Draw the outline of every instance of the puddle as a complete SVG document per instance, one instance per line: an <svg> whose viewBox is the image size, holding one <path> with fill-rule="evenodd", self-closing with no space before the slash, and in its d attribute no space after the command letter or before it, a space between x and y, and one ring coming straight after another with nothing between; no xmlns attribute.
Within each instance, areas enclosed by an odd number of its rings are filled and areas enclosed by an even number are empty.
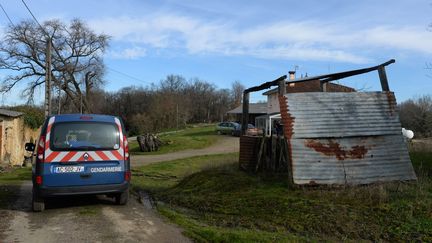
<svg viewBox="0 0 432 243"><path fill-rule="evenodd" d="M138 193L139 199L138 199L141 204L146 208L149 209L153 209L155 208L155 204L153 200L149 194L144 191L139 191Z"/></svg>

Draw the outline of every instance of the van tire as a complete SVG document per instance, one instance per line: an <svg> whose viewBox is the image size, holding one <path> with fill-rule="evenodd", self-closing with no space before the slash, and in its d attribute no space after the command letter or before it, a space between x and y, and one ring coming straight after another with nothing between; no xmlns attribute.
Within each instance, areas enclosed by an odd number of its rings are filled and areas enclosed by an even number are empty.
<svg viewBox="0 0 432 243"><path fill-rule="evenodd" d="M32 196L32 210L35 212L40 212L44 211L45 207L45 203L43 198L39 197L35 191L33 191Z"/></svg>
<svg viewBox="0 0 432 243"><path fill-rule="evenodd" d="M117 205L126 205L128 201L129 197L129 190L127 190L123 192L116 195L115 197L115 201Z"/></svg>

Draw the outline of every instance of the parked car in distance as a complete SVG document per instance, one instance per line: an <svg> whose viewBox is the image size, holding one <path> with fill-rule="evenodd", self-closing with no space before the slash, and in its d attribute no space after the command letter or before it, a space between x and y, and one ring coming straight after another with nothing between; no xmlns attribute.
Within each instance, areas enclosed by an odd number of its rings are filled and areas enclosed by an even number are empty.
<svg viewBox="0 0 432 243"><path fill-rule="evenodd" d="M240 124L238 124L235 128L232 135L235 136L239 136L241 135L242 125ZM248 124L248 129L253 128L255 127L251 124Z"/></svg>
<svg viewBox="0 0 432 243"><path fill-rule="evenodd" d="M233 135L233 134L235 127L239 125L238 123L234 122L222 122L217 125L215 130L219 135L222 134L229 134Z"/></svg>
<svg viewBox="0 0 432 243"><path fill-rule="evenodd" d="M129 187L131 176L129 150L125 130L120 118L106 115L75 114L51 116L47 118L41 130L40 136L36 144L26 143L26 151L33 151L32 172L33 191L32 204L33 211L43 211L45 207L45 199L51 197L88 194L103 194L114 198L117 204L123 205L127 203L129 195Z"/></svg>
<svg viewBox="0 0 432 243"><path fill-rule="evenodd" d="M246 135L251 136L255 136L262 135L262 133L263 133L261 129L255 128L255 126L249 123L246 131ZM234 136L239 136L241 135L242 125L240 124L238 124L235 128L232 134Z"/></svg>

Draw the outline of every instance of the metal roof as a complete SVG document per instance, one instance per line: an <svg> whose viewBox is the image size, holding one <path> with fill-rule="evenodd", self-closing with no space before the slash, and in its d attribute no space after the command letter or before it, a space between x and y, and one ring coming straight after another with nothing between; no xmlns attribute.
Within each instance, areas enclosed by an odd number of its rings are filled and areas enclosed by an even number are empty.
<svg viewBox="0 0 432 243"><path fill-rule="evenodd" d="M398 180L415 180L416 178L408 153L407 146L401 133L401 127L396 107L396 101L392 92L360 92L346 93L313 92L309 93L294 93L281 96L280 100L285 136L288 140L290 154L292 162L294 184L365 184L374 182Z"/></svg>
<svg viewBox="0 0 432 243"><path fill-rule="evenodd" d="M249 114L266 114L267 112L267 103L249 103ZM242 114L242 104L237 107L227 112L229 114Z"/></svg>
<svg viewBox="0 0 432 243"><path fill-rule="evenodd" d="M376 66L365 68L334 73L321 75L317 76L308 77L292 80L287 81L287 83L293 83L308 82L318 80L322 83L325 83L357 75L367 73L372 71L379 70L395 62L396 60L392 59ZM248 93L261 90L270 88L278 85L279 81L286 80L287 76L284 75L274 80L266 82L258 86L251 87L245 90L244 89L244 93ZM380 74L380 80L381 76L385 76L385 74Z"/></svg>
<svg viewBox="0 0 432 243"><path fill-rule="evenodd" d="M24 113L16 111L5 109L1 109L0 107L0 114L1 116L14 117L18 117L24 114Z"/></svg>

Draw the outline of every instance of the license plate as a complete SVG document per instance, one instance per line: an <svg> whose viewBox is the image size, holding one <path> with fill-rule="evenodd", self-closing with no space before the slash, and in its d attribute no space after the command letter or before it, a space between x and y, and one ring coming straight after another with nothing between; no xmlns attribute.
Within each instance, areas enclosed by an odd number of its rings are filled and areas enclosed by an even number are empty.
<svg viewBox="0 0 432 243"><path fill-rule="evenodd" d="M84 166L61 166L59 167L55 167L54 169L54 173L75 173L84 172Z"/></svg>

